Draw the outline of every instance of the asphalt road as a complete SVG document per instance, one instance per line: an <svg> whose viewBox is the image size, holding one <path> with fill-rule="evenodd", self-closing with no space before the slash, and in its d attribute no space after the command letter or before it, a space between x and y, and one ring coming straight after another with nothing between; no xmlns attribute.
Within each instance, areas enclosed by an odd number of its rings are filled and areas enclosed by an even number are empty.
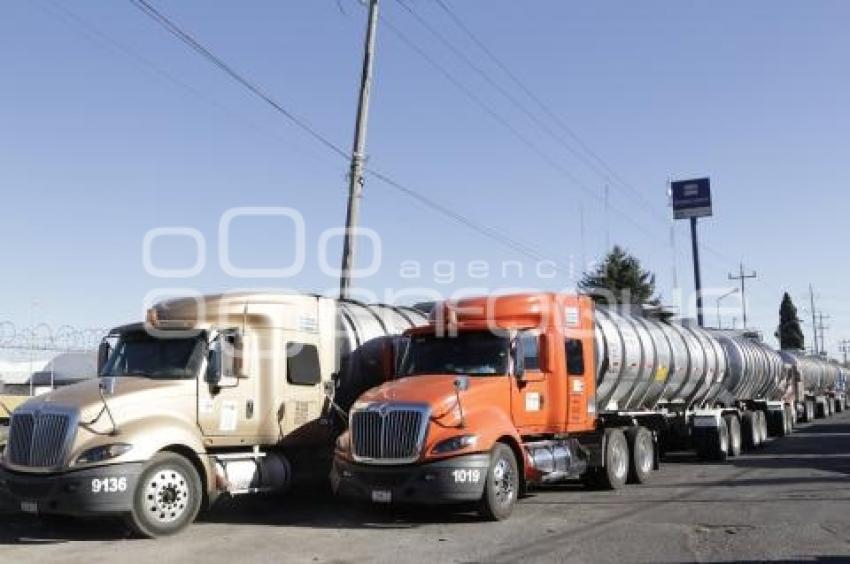
<svg viewBox="0 0 850 564"><path fill-rule="evenodd" d="M520 503L511 519L501 523L480 522L474 514L439 510L404 509L382 510L353 506L321 492L303 491L287 498L245 498L217 508L212 514L180 536L156 541L127 539L122 527L110 522L84 521L45 525L30 517L0 513L0 562L155 562L249 563L254 562L520 562L701 562L705 561L850 562L850 415L845 414L800 427L796 433L724 465L700 463L684 455L664 464L650 484L614 492L589 492L574 484L538 490Z"/></svg>

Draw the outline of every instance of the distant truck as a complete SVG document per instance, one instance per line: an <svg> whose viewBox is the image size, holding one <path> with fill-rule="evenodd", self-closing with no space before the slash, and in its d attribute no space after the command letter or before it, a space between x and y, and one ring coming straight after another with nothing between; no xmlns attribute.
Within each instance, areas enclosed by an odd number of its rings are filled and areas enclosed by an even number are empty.
<svg viewBox="0 0 850 564"><path fill-rule="evenodd" d="M69 386L29 400L12 413L8 445L0 462L0 485L26 513L71 515L122 515L137 534L152 537L176 533L194 520L199 511L225 492L232 495L286 490L302 470L311 475L329 471L333 441L342 426L334 424L335 405L377 384L388 358L392 363L392 336L427 320L416 309L336 300L320 296L250 293L170 300L149 309L146 322L114 328L99 349L99 378ZM352 363L361 364L351 379L345 373ZM374 352L370 360L357 356L362 348Z"/></svg>
<svg viewBox="0 0 850 564"><path fill-rule="evenodd" d="M596 307L589 297L563 294L535 293L463 299L435 306L428 325L408 330L395 378L361 396L351 409L349 429L338 438L331 482L337 493L378 503L477 503L483 517L499 520L509 516L520 494L533 484L580 478L588 485L610 489L647 481L664 451L691 448L703 459L722 460L739 454L742 448L756 448L770 435L781 436L791 432L795 419L794 372L780 355L750 334L672 323L620 308Z"/></svg>
<svg viewBox="0 0 850 564"><path fill-rule="evenodd" d="M782 355L791 368L795 377L796 386L794 392L797 413L801 421L809 422L817 418L823 418L835 413L842 412L847 406L847 382L848 370L836 362L818 356L808 355L801 351L781 351Z"/></svg>

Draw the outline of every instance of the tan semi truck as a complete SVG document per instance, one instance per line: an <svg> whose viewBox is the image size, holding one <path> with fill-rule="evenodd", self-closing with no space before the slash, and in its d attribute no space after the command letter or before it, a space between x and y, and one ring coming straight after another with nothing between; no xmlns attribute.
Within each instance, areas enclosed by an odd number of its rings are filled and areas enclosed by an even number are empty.
<svg viewBox="0 0 850 564"><path fill-rule="evenodd" d="M27 513L69 515L122 515L137 534L152 537L176 533L194 520L200 510L211 505L219 495L284 491L303 467L314 474L321 471L325 456L329 470L333 441L339 431L333 405L354 399L388 371L381 363L393 361L392 339L386 337L427 321L417 309L336 300L320 296L248 293L170 300L151 307L145 322L114 328L99 349L99 377L31 399L12 413L7 446L0 461L0 485Z"/></svg>

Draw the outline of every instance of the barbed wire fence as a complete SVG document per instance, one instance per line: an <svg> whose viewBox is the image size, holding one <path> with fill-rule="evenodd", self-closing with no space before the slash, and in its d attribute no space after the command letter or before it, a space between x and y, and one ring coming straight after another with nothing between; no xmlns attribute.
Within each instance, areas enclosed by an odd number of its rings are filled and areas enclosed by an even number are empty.
<svg viewBox="0 0 850 564"><path fill-rule="evenodd" d="M0 320L0 357L12 361L26 361L36 354L40 357L51 356L62 353L79 352L88 352L96 350L102 338L109 329L97 327L76 327L69 325L61 325L55 328L48 323L38 323L31 326L20 327L10 321Z"/></svg>

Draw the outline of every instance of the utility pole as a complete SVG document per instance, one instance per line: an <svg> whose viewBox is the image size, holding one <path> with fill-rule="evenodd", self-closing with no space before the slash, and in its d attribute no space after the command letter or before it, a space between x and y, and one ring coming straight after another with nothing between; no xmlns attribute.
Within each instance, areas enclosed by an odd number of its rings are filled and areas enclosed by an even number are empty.
<svg viewBox="0 0 850 564"><path fill-rule="evenodd" d="M340 298L344 299L348 297L351 283L351 273L354 264L356 231L359 215L359 207L365 181L364 168L368 116L375 44L375 37L378 18L378 0L370 0L368 21L364 47L364 55L355 131L349 175L349 194L346 218L346 226L343 249L340 285Z"/></svg>
<svg viewBox="0 0 850 564"><path fill-rule="evenodd" d="M812 319L813 337L813 341L812 348L815 356L818 356L818 332L817 327L816 316L815 299L812 284L809 284L810 295L811 309Z"/></svg>
<svg viewBox="0 0 850 564"><path fill-rule="evenodd" d="M830 319L830 315L826 315L819 311L817 315L818 319L818 333L820 340L820 346L819 355L826 355L825 342L825 331L830 328L824 325L824 320Z"/></svg>
<svg viewBox="0 0 850 564"><path fill-rule="evenodd" d="M610 222L609 199L609 186L607 183L604 188L604 203L605 225L605 238L606 248L605 252L607 253L611 251L610 230Z"/></svg>
<svg viewBox="0 0 850 564"><path fill-rule="evenodd" d="M699 254L697 228L697 217L691 217L690 222L691 236L695 286L697 314L698 323L699 327L704 327L703 299L702 292Z"/></svg>
<svg viewBox="0 0 850 564"><path fill-rule="evenodd" d="M741 284L742 321L743 323L743 328L746 329L747 325L747 313L746 304L745 283L746 279L753 279L757 278L757 274L754 270L751 274L745 274L743 263L740 263L739 274L735 275L729 274L728 276L729 280L739 280Z"/></svg>

